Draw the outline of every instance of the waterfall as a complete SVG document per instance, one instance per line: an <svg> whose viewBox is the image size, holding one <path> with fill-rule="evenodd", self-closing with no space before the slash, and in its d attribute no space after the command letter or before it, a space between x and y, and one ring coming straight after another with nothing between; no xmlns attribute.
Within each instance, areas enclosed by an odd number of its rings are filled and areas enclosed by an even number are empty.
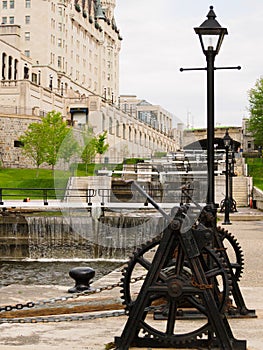
<svg viewBox="0 0 263 350"><path fill-rule="evenodd" d="M80 216L76 215L68 216L43 216L27 217L29 241L29 258L34 259L77 259L96 259L100 258L107 259L126 259L133 252L135 248L152 239L162 232L164 223L162 218L157 216L148 216L141 213L112 213L99 217L88 215Z"/></svg>

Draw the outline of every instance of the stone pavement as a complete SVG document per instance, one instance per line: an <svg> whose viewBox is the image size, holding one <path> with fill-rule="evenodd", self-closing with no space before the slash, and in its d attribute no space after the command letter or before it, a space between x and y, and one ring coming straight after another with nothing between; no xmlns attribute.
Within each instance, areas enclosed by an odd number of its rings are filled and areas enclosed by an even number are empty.
<svg viewBox="0 0 263 350"><path fill-rule="evenodd" d="M0 324L0 350L7 350L105 350L105 345L113 341L115 336L120 336L127 317L122 315L121 317L103 318L91 320L54 323L12 324ZM245 268L240 283L242 294L249 309L255 309L257 318L239 319L228 319L234 335L237 339L247 339L247 350L263 350L263 271L262 267L263 235L263 226L262 213L254 209L241 208L238 213L229 215L232 225L223 226L234 234L243 249L245 260ZM6 305L38 300L67 295L67 287L59 286L32 286L12 285L0 289L0 305ZM120 309L121 304L119 288L85 297L88 301L84 304L89 306L90 310L99 310L91 314L101 313L101 309ZM99 287L119 282L121 274L120 268L98 281L94 282L93 286ZM222 215L219 215L219 227L222 222Z"/></svg>

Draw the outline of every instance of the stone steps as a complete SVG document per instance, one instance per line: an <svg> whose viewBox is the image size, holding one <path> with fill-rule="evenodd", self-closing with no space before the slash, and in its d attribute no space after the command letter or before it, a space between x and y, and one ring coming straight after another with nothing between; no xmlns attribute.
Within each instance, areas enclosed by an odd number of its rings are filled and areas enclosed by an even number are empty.
<svg viewBox="0 0 263 350"><path fill-rule="evenodd" d="M236 202L238 207L239 206L248 206L249 202L249 199L252 187L252 180L250 177L240 176L235 176L237 177L233 177L233 198ZM215 185L216 189L215 193L216 203L220 204L221 202L225 197L225 177L224 175L220 175L215 178Z"/></svg>

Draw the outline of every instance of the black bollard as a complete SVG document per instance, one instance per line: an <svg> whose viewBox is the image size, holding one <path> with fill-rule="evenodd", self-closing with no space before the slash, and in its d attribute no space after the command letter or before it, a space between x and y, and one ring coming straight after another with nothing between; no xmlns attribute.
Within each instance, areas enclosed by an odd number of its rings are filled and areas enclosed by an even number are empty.
<svg viewBox="0 0 263 350"><path fill-rule="evenodd" d="M69 272L69 276L73 278L75 281L75 286L69 289L68 292L71 293L81 292L87 290L91 290L90 284L90 280L95 276L95 270L89 267L74 267L76 268L72 268Z"/></svg>

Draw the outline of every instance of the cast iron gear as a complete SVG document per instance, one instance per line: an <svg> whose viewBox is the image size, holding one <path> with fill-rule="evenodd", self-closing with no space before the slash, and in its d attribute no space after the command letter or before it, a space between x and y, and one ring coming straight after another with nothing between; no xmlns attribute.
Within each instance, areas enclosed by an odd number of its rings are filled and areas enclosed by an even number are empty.
<svg viewBox="0 0 263 350"><path fill-rule="evenodd" d="M217 231L219 235L219 237L224 246L227 250L227 255L230 261L230 266L236 279L236 281L240 281L243 272L244 266L244 255L241 247L234 235L227 230L221 227L217 227Z"/></svg>
<svg viewBox="0 0 263 350"><path fill-rule="evenodd" d="M215 299L219 311L223 313L228 300L231 287L230 275L222 257L220 253L206 247L202 249L202 253L199 258L208 284L198 284L194 277L195 275L192 270L191 263L184 258L184 254L179 243L175 248L173 256L171 260L166 262L159 274L156 284L151 288L148 309L146 309L146 317L140 321L140 327L143 333L143 336L147 338L152 337L164 343L175 345L183 345L204 337L211 331L211 325L208 321L207 316L207 309L202 296L205 290L210 289ZM134 304L142 284L142 280L140 285L130 282L137 279L139 275L145 274L149 271L156 249L160 242L160 236L144 245L136 251L123 271L122 284L122 298L128 314ZM189 308L193 313L201 315L202 320L199 319L196 325L180 329L182 320L179 315L183 313L185 308ZM156 317L152 317L152 307L155 307L155 313L165 315L166 325L165 330L163 327L163 322L156 321Z"/></svg>

